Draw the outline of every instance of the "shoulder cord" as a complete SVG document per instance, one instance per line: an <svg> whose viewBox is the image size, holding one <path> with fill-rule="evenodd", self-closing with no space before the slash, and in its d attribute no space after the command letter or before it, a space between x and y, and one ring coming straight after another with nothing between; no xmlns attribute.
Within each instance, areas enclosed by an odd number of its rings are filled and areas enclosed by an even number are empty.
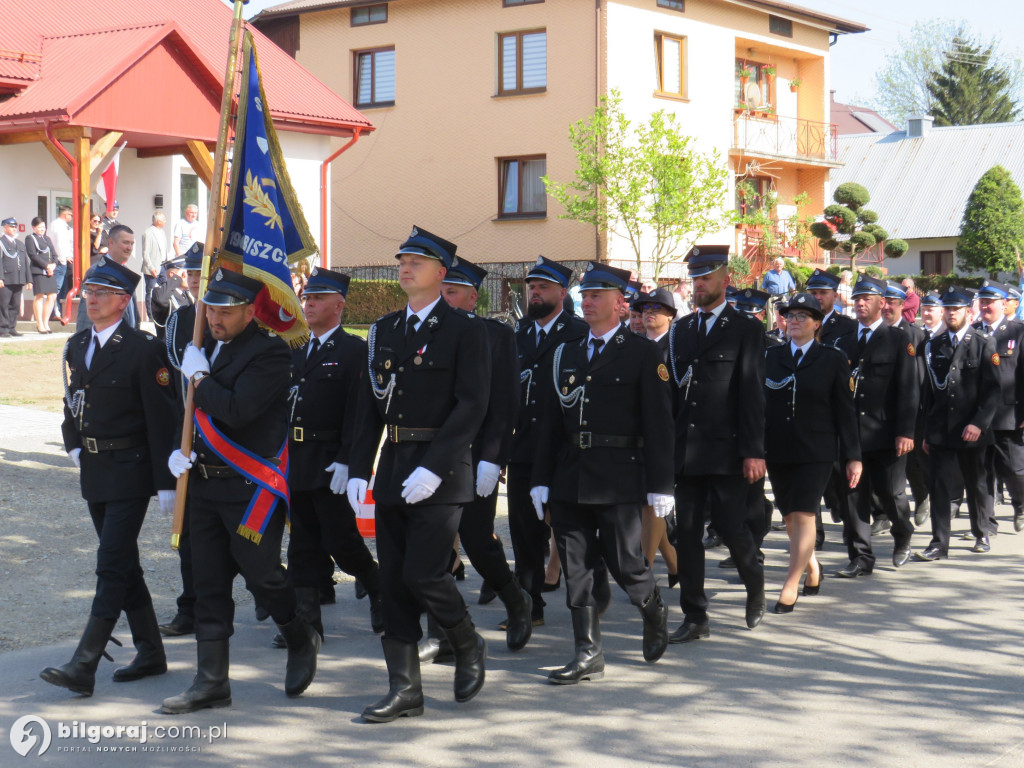
<svg viewBox="0 0 1024 768"><path fill-rule="evenodd" d="M528 406L530 401L530 393L532 385L533 373L533 368L528 368L520 372L520 380L521 386L525 383L524 402L524 406Z"/></svg>
<svg viewBox="0 0 1024 768"><path fill-rule="evenodd" d="M2 236L0 238L0 249L7 258L16 259L18 256L17 248L15 245L15 251L13 254L8 250L4 244Z"/></svg>
<svg viewBox="0 0 1024 768"><path fill-rule="evenodd" d="M583 420L583 409L581 403L583 401L585 392L585 384L582 384L564 395L559 388L559 378L560 364L565 345L564 341L555 350L552 367L553 383L555 391L564 410L570 410L580 404L580 421L581 427Z"/></svg>
<svg viewBox="0 0 1024 768"><path fill-rule="evenodd" d="M49 245L45 249L40 246L40 237L34 233L32 236L35 243L37 251L42 254L49 254L50 250Z"/></svg>
<svg viewBox="0 0 1024 768"><path fill-rule="evenodd" d="M375 322L371 327L368 334L368 373L372 391L376 399L383 401L386 397L385 414L388 412L393 392L396 385L396 373L390 373L390 379L387 385L383 387L378 386L374 373L373 366L375 351L375 345L377 325Z"/></svg>
<svg viewBox="0 0 1024 768"><path fill-rule="evenodd" d="M932 339L929 339L925 346L926 366L931 380L936 390L943 391L947 389L952 365L947 372L945 377L941 384L940 384L932 366L931 347Z"/></svg>
<svg viewBox="0 0 1024 768"><path fill-rule="evenodd" d="M675 330L679 320L674 320L669 329L669 360L672 370L673 379L679 388L683 388L685 385L684 399L688 397L689 389L693 373L693 366L690 364L681 379L679 376L676 368L675 355Z"/></svg>
<svg viewBox="0 0 1024 768"><path fill-rule="evenodd" d="M796 395L797 389L796 375L795 373L779 381L766 378L765 382L765 386L772 390L780 390L791 384L792 386L791 409L792 415L795 416Z"/></svg>
<svg viewBox="0 0 1024 768"><path fill-rule="evenodd" d="M61 365L65 395L64 400L71 413L76 422L82 413L85 393L84 389L77 390L73 393L71 392L68 374L68 353L71 339L69 338L62 350L62 354Z"/></svg>

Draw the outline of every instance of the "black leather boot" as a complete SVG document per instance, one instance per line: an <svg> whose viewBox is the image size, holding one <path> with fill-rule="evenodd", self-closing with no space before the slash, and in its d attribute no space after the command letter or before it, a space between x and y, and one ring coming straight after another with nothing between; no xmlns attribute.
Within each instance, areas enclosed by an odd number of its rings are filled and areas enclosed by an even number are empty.
<svg viewBox="0 0 1024 768"><path fill-rule="evenodd" d="M77 648L69 662L59 667L48 667L40 672L40 677L47 682L85 696L91 696L94 690L95 674L101 656L111 657L104 651L117 621L113 619L101 619L90 615L86 626Z"/></svg>
<svg viewBox="0 0 1024 768"><path fill-rule="evenodd" d="M376 703L365 708L362 713L364 719L371 722L390 722L400 717L410 717L423 715L423 699L419 661L415 644L383 638L381 639L389 676L389 693Z"/></svg>
<svg viewBox="0 0 1024 768"><path fill-rule="evenodd" d="M202 640L197 642L198 669L191 686L181 694L164 700L160 710L163 714L181 714L193 712L206 708L216 708L230 706L232 702L228 676L229 660L229 640Z"/></svg>
<svg viewBox="0 0 1024 768"><path fill-rule="evenodd" d="M166 673L167 669L166 657L158 624L152 604L128 611L126 615L137 653L134 659L126 666L116 669L113 674L113 682L126 682Z"/></svg>
<svg viewBox="0 0 1024 768"><path fill-rule="evenodd" d="M454 651L440 626L428 612L427 617L427 632L418 645L418 655L420 663L443 663L453 661L455 657Z"/></svg>
<svg viewBox="0 0 1024 768"><path fill-rule="evenodd" d="M486 642L475 630L471 617L467 614L455 627L442 629L453 649L455 656L454 694L456 702L466 702L473 698L482 688L485 678Z"/></svg>
<svg viewBox="0 0 1024 768"><path fill-rule="evenodd" d="M296 598L296 614L300 616L317 631L323 642L324 634L322 621L320 596L321 590L317 587L297 587L294 589ZM282 633L278 632L271 642L272 647L282 649L287 648L287 643Z"/></svg>
<svg viewBox="0 0 1024 768"><path fill-rule="evenodd" d="M591 680L603 677L605 666L601 644L598 608L594 606L571 608L571 614L575 643L576 657L563 668L550 672L548 678L552 684L576 684L582 680Z"/></svg>
<svg viewBox="0 0 1024 768"><path fill-rule="evenodd" d="M662 600L659 590L656 586L651 594L639 608L643 619L643 653L645 661L652 664L661 658L668 646L668 632L667 625L669 609Z"/></svg>
<svg viewBox="0 0 1024 768"><path fill-rule="evenodd" d="M321 645L320 634L302 616L296 615L289 623L277 625L287 644L288 653L285 682L285 692L290 697L299 696L312 682L315 676L317 663L317 655Z"/></svg>
<svg viewBox="0 0 1024 768"><path fill-rule="evenodd" d="M371 567L359 575L359 581L363 584L370 601L370 612L371 628L375 633L380 634L385 630L382 595L379 585L379 567L375 561Z"/></svg>
<svg viewBox="0 0 1024 768"><path fill-rule="evenodd" d="M533 624L532 619L532 597L522 589L514 577L498 593L499 597L506 607L508 617L506 629L506 642L510 651L518 651L525 647L532 635Z"/></svg>
<svg viewBox="0 0 1024 768"><path fill-rule="evenodd" d="M195 622L194 617L184 614L179 611L170 621L158 627L162 635L172 637L193 634L195 633Z"/></svg>

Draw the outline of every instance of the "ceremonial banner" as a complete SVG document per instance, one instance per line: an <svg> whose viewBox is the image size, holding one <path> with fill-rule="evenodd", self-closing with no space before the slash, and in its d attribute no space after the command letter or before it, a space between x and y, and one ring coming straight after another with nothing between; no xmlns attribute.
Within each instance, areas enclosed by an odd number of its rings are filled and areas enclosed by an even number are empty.
<svg viewBox="0 0 1024 768"><path fill-rule="evenodd" d="M244 35L243 69L225 225L220 254L222 259L242 265L242 273L265 284L255 303L257 322L279 335L294 348L302 344L308 339L308 329L291 282L290 266L315 253L317 249L289 179L264 93L258 67L258 59L251 35L247 30Z"/></svg>

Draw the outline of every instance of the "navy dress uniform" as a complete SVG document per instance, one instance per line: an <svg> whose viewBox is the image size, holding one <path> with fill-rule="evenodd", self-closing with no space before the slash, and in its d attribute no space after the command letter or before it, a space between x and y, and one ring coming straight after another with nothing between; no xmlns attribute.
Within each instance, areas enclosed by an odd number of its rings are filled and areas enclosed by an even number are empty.
<svg viewBox="0 0 1024 768"><path fill-rule="evenodd" d="M764 399L763 392L765 343L763 330L723 301L713 308L703 308L675 322L670 333L670 365L674 387L677 548L679 562L680 600L685 622L673 633L672 642L689 642L709 635L708 600L704 588L705 555L702 540L704 511L710 509L712 526L726 543L747 591L746 620L750 629L759 624L765 610L764 573L750 529L743 468L745 459L764 459ZM729 246L695 246L686 257L692 277L697 278L726 268Z"/></svg>
<svg viewBox="0 0 1024 768"><path fill-rule="evenodd" d="M201 352L189 346L182 360L181 372L192 379L197 426L193 440L194 460L176 450L168 461L183 471L189 467L189 520L192 542L198 671L191 687L181 694L164 700L161 711L172 715L230 704L229 645L234 620L233 579L240 571L258 603L268 609L289 647L284 689L289 696L299 696L313 680L321 636L297 613L294 591L289 587L280 558L287 502L270 496L272 487L281 492L281 474L287 475L286 452L290 355L287 344L250 321L231 339L218 341L208 332ZM208 307L243 307L254 303L264 284L236 272L217 269L201 302Z"/></svg>
<svg viewBox="0 0 1024 768"><path fill-rule="evenodd" d="M859 323L856 331L839 339L835 345L847 355L854 379L854 395L858 418L863 467L862 480L857 488L840 497L844 530L850 562L846 568L837 571L838 576L851 578L872 573L876 559L871 544L871 514L873 497L879 501L892 526L890 530L894 540L893 564L903 565L909 557L913 528L906 491L906 454L900 455L896 445L897 437L913 440L920 393L915 347L906 333L897 327L887 325L880 316L868 326ZM869 295L885 297L886 282L861 273L851 292L852 296Z"/></svg>
<svg viewBox="0 0 1024 768"><path fill-rule="evenodd" d="M137 540L151 497L160 490L165 507L173 498L174 481L165 464L175 429L173 397L162 347L151 335L134 330L123 319L97 333L93 327L76 333L66 343L64 356L71 375L66 381L63 437L66 451L79 457L81 490L99 539L96 570L97 582L88 624L69 664L43 670L42 679L84 695L92 695L97 665L121 612L125 611L138 653L131 665L116 671L114 681L125 681L166 672L166 659L152 603L140 563ZM132 294L141 277L113 261L101 259L85 284L86 290Z"/></svg>
<svg viewBox="0 0 1024 768"><path fill-rule="evenodd" d="M469 701L483 687L486 647L474 624L447 564L464 505L474 501L475 488L471 446L485 418L490 390L488 334L481 319L450 306L441 298L439 284L437 300L415 312L409 307L382 317L371 326L368 341L368 379L361 392L350 466L349 494L364 492L382 433L387 435L377 463L375 485L377 546L384 599L385 630L382 641L391 687L388 696L363 711L365 720L385 721L423 713L417 644L422 636L420 614L422 606L435 618L452 646L456 657L455 699ZM439 261L446 269L456 264L455 246L417 227L395 257L407 255ZM405 497L432 477L440 481L423 500L409 504Z"/></svg>
<svg viewBox="0 0 1024 768"><path fill-rule="evenodd" d="M1024 323L1003 316L994 325L987 325L981 319L972 326L993 338L999 358L998 374L1001 396L993 423L994 441L989 453L987 465L990 485L994 488L997 481L1005 484L1010 497L1016 531L1024 530L1024 440L1020 426L1024 419L1024 367L1018 364L1024 345ZM985 280L978 293L979 299L1009 299L1011 286Z"/></svg>
<svg viewBox="0 0 1024 768"><path fill-rule="evenodd" d="M171 315L180 308L194 304L194 300L182 278L175 274L167 274L163 280L153 287L149 299L149 315L157 330L158 339L164 340L166 332L166 325ZM165 268L187 269L188 253L178 258L170 260L164 264Z"/></svg>
<svg viewBox="0 0 1024 768"><path fill-rule="evenodd" d="M994 339L966 325L957 331L949 328L946 333L933 338L924 344L929 384L924 391L927 411L925 435L931 466L932 485L931 496L935 499L953 499L959 492L951 484L957 477L954 466L959 467L965 488L976 552L989 552L989 537L996 532L993 496L985 468L987 448L995 443L993 425L1002 395L998 371L1001 362ZM932 540L924 551L915 553L915 559L928 562L948 557L951 517L951 510L943 504L932 508ZM943 295L943 308L969 308L973 299L973 292L951 285ZM965 429L972 426L980 430L979 439L971 441L964 439Z"/></svg>
<svg viewBox="0 0 1024 768"><path fill-rule="evenodd" d="M550 380L554 350L561 344L586 338L589 328L581 318L563 311L544 329L535 321L521 320L515 333L520 375L519 404L507 473L507 498L510 533L515 559L515 574L521 586L531 595L534 623L543 623L545 559L549 550L550 528L546 522L537 518L529 495L532 469L542 438L538 423L539 413L538 394L543 383ZM525 281L546 280L567 289L572 274L571 270L556 262L541 256L528 272Z"/></svg>
<svg viewBox="0 0 1024 768"><path fill-rule="evenodd" d="M18 221L14 217L7 217L0 224L3 228L0 238L0 300L0 337L22 335L17 329L17 325L23 285L31 283L30 263L25 244L16 238Z"/></svg>
<svg viewBox="0 0 1024 768"><path fill-rule="evenodd" d="M620 325L596 338L592 328L586 338L561 344L555 350L550 380L534 383L542 389L542 436L531 476L537 513L542 514L542 501L550 504L551 520L566 580L566 600L572 616L576 654L572 662L548 675L552 683L569 684L603 675L604 665L594 587L594 569L602 560L643 616L643 655L648 662L658 661L668 645L667 611L641 549L641 508L645 503L669 513L673 500L673 442L669 375L656 344ZM629 272L592 261L580 281L581 291L626 291Z"/></svg>
<svg viewBox="0 0 1024 768"><path fill-rule="evenodd" d="M320 602L320 565L326 552L343 571L361 580L370 598L372 628L376 632L383 632L383 614L378 565L363 540L343 484L336 490L332 489L333 465L348 466L352 431L348 427L355 417L359 394L367 375L366 343L360 338L345 332L339 325L320 338L313 334L307 344L291 352L292 385L289 391L290 412L289 441L290 538L288 548L288 579L296 593L298 612L323 636ZM302 294L307 295L335 293L347 297L350 276L323 268L313 269Z"/></svg>

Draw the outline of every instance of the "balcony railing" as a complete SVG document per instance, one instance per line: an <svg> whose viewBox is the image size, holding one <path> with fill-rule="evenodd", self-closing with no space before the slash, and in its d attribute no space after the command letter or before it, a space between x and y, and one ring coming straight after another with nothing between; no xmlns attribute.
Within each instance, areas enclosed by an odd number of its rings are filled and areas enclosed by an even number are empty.
<svg viewBox="0 0 1024 768"><path fill-rule="evenodd" d="M749 110L735 111L733 148L756 154L766 154L774 156L813 159L833 163L838 162L838 134L837 125L766 113L756 113Z"/></svg>

